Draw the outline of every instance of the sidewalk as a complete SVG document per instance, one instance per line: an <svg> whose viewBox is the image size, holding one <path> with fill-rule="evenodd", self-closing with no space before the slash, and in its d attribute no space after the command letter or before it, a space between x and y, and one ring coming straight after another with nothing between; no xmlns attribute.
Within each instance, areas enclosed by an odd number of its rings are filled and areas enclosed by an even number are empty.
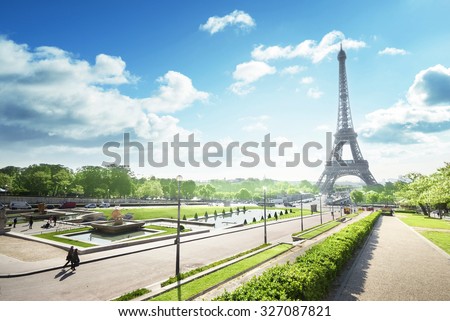
<svg viewBox="0 0 450 321"><path fill-rule="evenodd" d="M364 246L350 268L341 277L337 288L329 299L343 301L437 301L450 300L450 256L397 218L388 216L381 216Z"/></svg>

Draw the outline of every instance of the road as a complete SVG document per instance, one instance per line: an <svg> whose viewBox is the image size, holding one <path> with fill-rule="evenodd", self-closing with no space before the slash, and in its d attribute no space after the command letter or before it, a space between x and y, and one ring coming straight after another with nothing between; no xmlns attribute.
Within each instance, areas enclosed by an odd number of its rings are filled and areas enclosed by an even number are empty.
<svg viewBox="0 0 450 321"><path fill-rule="evenodd" d="M117 256L80 265L74 273L68 272L63 273L60 269L25 276L0 279L0 300L5 301L11 300L42 301L54 300L71 301L77 300L82 301L109 300L131 291L158 283L174 275L175 265L175 247L172 240L145 244L145 248L140 247L138 252L134 252L137 246L128 247L127 252ZM263 243L263 224L258 224L245 227L232 229L233 233L219 235L215 232L182 238L181 249L181 272L186 271L233 255L258 246ZM267 224L267 230L268 242L291 242L291 234L300 230L300 218L286 220L281 220ZM304 216L304 229L320 224L319 215ZM323 214L323 222L331 220L331 215Z"/></svg>

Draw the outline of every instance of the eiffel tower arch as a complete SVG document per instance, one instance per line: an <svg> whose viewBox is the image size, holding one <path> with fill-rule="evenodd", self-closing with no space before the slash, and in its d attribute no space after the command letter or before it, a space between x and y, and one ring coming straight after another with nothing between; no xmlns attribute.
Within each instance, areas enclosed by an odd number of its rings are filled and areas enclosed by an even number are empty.
<svg viewBox="0 0 450 321"><path fill-rule="evenodd" d="M334 185L337 179L344 176L356 176L363 180L368 185L377 185L377 182L370 171L368 161L363 158L362 154L357 141L357 133L354 131L349 101L348 88L345 63L346 55L341 43L341 47L337 58L339 62L339 100L337 129L334 138L333 148L327 157L325 168L318 181L317 185L322 193L331 193ZM343 160L343 146L350 145L352 159L348 160Z"/></svg>

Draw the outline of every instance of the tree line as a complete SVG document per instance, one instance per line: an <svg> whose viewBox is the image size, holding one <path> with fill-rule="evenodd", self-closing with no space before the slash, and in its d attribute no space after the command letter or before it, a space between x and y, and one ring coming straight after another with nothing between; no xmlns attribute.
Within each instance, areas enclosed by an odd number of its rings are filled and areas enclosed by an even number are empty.
<svg viewBox="0 0 450 321"><path fill-rule="evenodd" d="M8 166L0 169L0 187L11 195L31 196L111 198L121 198L176 199L178 195L178 183L175 178L137 177L128 167L118 166L84 166L75 170L59 164L34 164L27 167ZM180 182L180 193L183 198L190 199L196 197L206 200L221 199L253 200L257 201L263 198L264 186L266 189L266 197L272 198L282 195L292 195L300 192L309 193L318 193L317 186L305 180L298 183L284 182L267 179L262 179L248 178L250 179L222 180L212 180L206 183L187 180Z"/></svg>
<svg viewBox="0 0 450 321"><path fill-rule="evenodd" d="M388 182L384 185L380 185L372 187L367 186L361 189L355 189L350 194L352 201L357 204L394 204L406 207L416 208L420 208L423 214L429 216L433 210L438 210L441 217L444 212L448 212L450 201L450 163L445 163L445 165L429 175L414 172L403 176L399 180L394 183Z"/></svg>

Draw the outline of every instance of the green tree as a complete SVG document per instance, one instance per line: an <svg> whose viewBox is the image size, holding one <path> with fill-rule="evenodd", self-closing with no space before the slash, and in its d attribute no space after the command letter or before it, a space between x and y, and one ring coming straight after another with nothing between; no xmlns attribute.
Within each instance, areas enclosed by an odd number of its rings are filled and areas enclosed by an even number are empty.
<svg viewBox="0 0 450 321"><path fill-rule="evenodd" d="M196 190L196 183L192 180L186 180L188 181L183 181L181 185L181 192L184 197L188 199L192 199L194 197Z"/></svg>
<svg viewBox="0 0 450 321"><path fill-rule="evenodd" d="M380 195L377 192L373 191L369 191L365 193L366 202L370 204L373 204L378 203Z"/></svg>
<svg viewBox="0 0 450 321"><path fill-rule="evenodd" d="M163 196L163 192L162 187L159 181L155 180L147 180L146 182L140 185L137 189L135 194L140 198L147 198L149 197L154 198L158 198Z"/></svg>
<svg viewBox="0 0 450 321"><path fill-rule="evenodd" d="M352 202L356 204L361 203L364 201L364 193L362 191L358 190L352 190L350 194L350 199L351 197Z"/></svg>
<svg viewBox="0 0 450 321"><path fill-rule="evenodd" d="M236 199L243 201L244 200L251 200L252 196L250 192L245 188L241 188L238 193L235 194Z"/></svg>

